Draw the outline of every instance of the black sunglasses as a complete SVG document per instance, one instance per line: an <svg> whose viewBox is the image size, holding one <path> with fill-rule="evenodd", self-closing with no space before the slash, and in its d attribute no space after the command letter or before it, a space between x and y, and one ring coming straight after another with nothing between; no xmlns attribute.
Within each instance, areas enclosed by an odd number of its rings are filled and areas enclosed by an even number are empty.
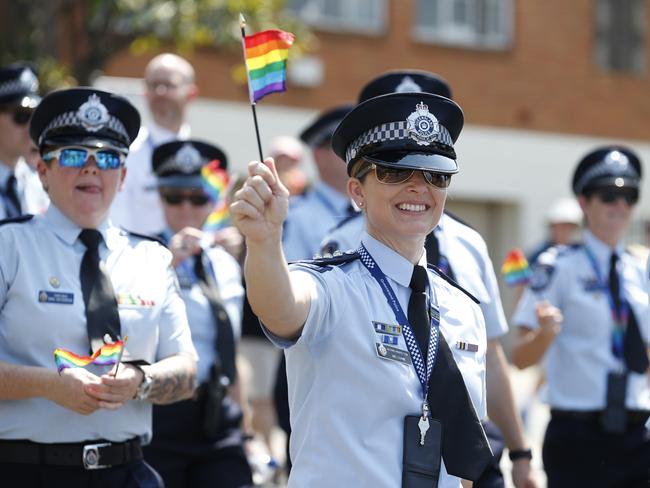
<svg viewBox="0 0 650 488"><path fill-rule="evenodd" d="M602 202L607 204L611 204L622 198L630 206L634 205L638 202L639 194L637 190L613 190L600 190L595 193Z"/></svg>
<svg viewBox="0 0 650 488"><path fill-rule="evenodd" d="M372 163L359 170L355 176L358 180L374 169L378 182L385 184L399 184L408 181L416 170L422 174L427 183L435 187L443 189L447 188L450 184L451 180L451 175L427 170L417 170L408 168L400 169L382 166Z"/></svg>
<svg viewBox="0 0 650 488"><path fill-rule="evenodd" d="M34 109L29 107L17 106L5 106L0 109L0 111L4 113L8 113L12 114L12 119L15 124L19 125L23 125L27 124L30 120Z"/></svg>
<svg viewBox="0 0 650 488"><path fill-rule="evenodd" d="M209 196L200 194L193 194L171 193L161 193L161 197L167 204L175 206L187 201L193 206L199 207L207 204L210 200Z"/></svg>

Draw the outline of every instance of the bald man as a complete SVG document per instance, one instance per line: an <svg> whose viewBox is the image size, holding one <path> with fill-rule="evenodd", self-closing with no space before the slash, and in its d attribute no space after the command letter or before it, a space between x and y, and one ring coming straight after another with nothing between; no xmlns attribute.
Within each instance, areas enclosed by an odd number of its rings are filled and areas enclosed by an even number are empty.
<svg viewBox="0 0 650 488"><path fill-rule="evenodd" d="M148 234L157 234L165 227L161 204L155 185L155 179L151 167L151 156L154 148L163 143L178 139L187 140L190 136L190 128L186 120L186 114L189 103L197 96L198 90L194 80L195 76L193 66L182 57L171 53L163 53L153 58L146 67L144 75L145 87L145 94L152 121L146 126L142 127L126 161L128 175L123 188L113 203L111 215L114 224L139 233Z"/></svg>

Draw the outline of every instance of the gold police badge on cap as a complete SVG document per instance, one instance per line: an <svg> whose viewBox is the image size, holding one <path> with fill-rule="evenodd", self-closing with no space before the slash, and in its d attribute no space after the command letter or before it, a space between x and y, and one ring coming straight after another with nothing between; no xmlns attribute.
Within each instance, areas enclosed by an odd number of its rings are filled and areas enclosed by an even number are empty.
<svg viewBox="0 0 650 488"><path fill-rule="evenodd" d="M195 147L188 143L183 145L176 153L175 158L177 164L180 170L186 173L192 173L199 166L201 166L201 154Z"/></svg>
<svg viewBox="0 0 650 488"><path fill-rule="evenodd" d="M96 132L103 128L109 122L109 116L107 108L102 104L100 99L95 93L89 96L87 101L80 106L76 114L83 127L90 132Z"/></svg>
<svg viewBox="0 0 650 488"><path fill-rule="evenodd" d="M409 115L406 121L408 134L412 139L416 141L418 145L428 145L435 140L436 140L440 130L439 122L435 116L429 112L428 105L421 102L416 105L416 110Z"/></svg>

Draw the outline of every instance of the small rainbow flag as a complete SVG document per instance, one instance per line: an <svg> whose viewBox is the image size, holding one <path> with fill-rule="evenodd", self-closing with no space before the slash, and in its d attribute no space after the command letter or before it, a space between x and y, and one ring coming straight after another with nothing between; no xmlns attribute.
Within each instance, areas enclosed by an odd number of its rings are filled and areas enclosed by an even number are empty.
<svg viewBox="0 0 650 488"><path fill-rule="evenodd" d="M286 63L288 56L288 51L295 38L291 33L276 29L263 31L252 35L245 36L245 59L249 82L249 88L252 95L252 102L256 102L268 94L275 92L282 92L286 90Z"/></svg>
<svg viewBox="0 0 650 488"><path fill-rule="evenodd" d="M84 367L90 364L100 365L103 366L116 364L120 360L122 351L124 346L124 341L121 340L114 343L106 344L99 349L91 356L81 356L63 349L55 349L54 353L54 357L59 374L64 368L80 367Z"/></svg>
<svg viewBox="0 0 650 488"><path fill-rule="evenodd" d="M219 160L214 160L201 168L201 174L203 186L205 191L210 197L215 204L213 211L208 216L204 225L204 229L210 231L215 231L230 225L228 206L225 200L225 195L229 185L229 176L225 169L222 168Z"/></svg>
<svg viewBox="0 0 650 488"><path fill-rule="evenodd" d="M531 271L527 260L520 248L514 248L509 251L502 266L501 271L507 285L511 287L528 283L531 275Z"/></svg>

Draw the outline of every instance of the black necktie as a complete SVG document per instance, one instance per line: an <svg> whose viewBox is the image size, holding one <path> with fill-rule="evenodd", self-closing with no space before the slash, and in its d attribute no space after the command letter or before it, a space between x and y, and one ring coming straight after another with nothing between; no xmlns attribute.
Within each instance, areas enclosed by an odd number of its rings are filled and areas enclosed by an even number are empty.
<svg viewBox="0 0 650 488"><path fill-rule="evenodd" d="M234 335L231 323L218 291L218 288L211 274L206 272L203 260L203 251L195 256L194 271L199 281L199 284L210 305L217 328L217 352L223 374L228 377L232 385L236 377L235 354L235 346Z"/></svg>
<svg viewBox="0 0 650 488"><path fill-rule="evenodd" d="M7 217L10 218L20 216L22 212L20 201L18 196L17 187L17 181L14 175L12 173L7 180L6 195L13 207L7 209Z"/></svg>
<svg viewBox="0 0 650 488"><path fill-rule="evenodd" d="M478 418L465 384L451 351L441 331L440 333L437 359L429 381L428 401L432 417L439 420L443 425L442 455L447 471L451 474L465 479L476 480L492 460L492 453L482 426ZM421 266L415 266L411 284L412 292L409 304L409 323L414 330L418 343L422 340L416 331L426 328L427 340L430 326L426 301L426 293L418 290L426 290L428 279L426 270ZM415 311L416 305L421 311ZM412 305L413 299L418 303Z"/></svg>
<svg viewBox="0 0 650 488"><path fill-rule="evenodd" d="M78 237L86 247L86 251L83 257L80 270L80 279L87 320L87 330L92 353L104 345L104 336L108 333L114 342L121 338L121 328L117 302L112 284L109 277L100 267L99 246L103 239L101 233L95 229L83 229Z"/></svg>
<svg viewBox="0 0 650 488"><path fill-rule="evenodd" d="M425 248L427 255L427 262L437 267L440 262L440 255L439 242L436 236L434 230L426 236L425 244Z"/></svg>
<svg viewBox="0 0 650 488"><path fill-rule="evenodd" d="M628 305L628 318L627 325L624 337L623 354L626 365L629 370L642 374L648 369L649 363L645 345L640 333L637 321L632 307ZM619 314L622 306L620 295L620 284L616 264L618 257L613 252L610 260L609 281L610 290L617 315Z"/></svg>

